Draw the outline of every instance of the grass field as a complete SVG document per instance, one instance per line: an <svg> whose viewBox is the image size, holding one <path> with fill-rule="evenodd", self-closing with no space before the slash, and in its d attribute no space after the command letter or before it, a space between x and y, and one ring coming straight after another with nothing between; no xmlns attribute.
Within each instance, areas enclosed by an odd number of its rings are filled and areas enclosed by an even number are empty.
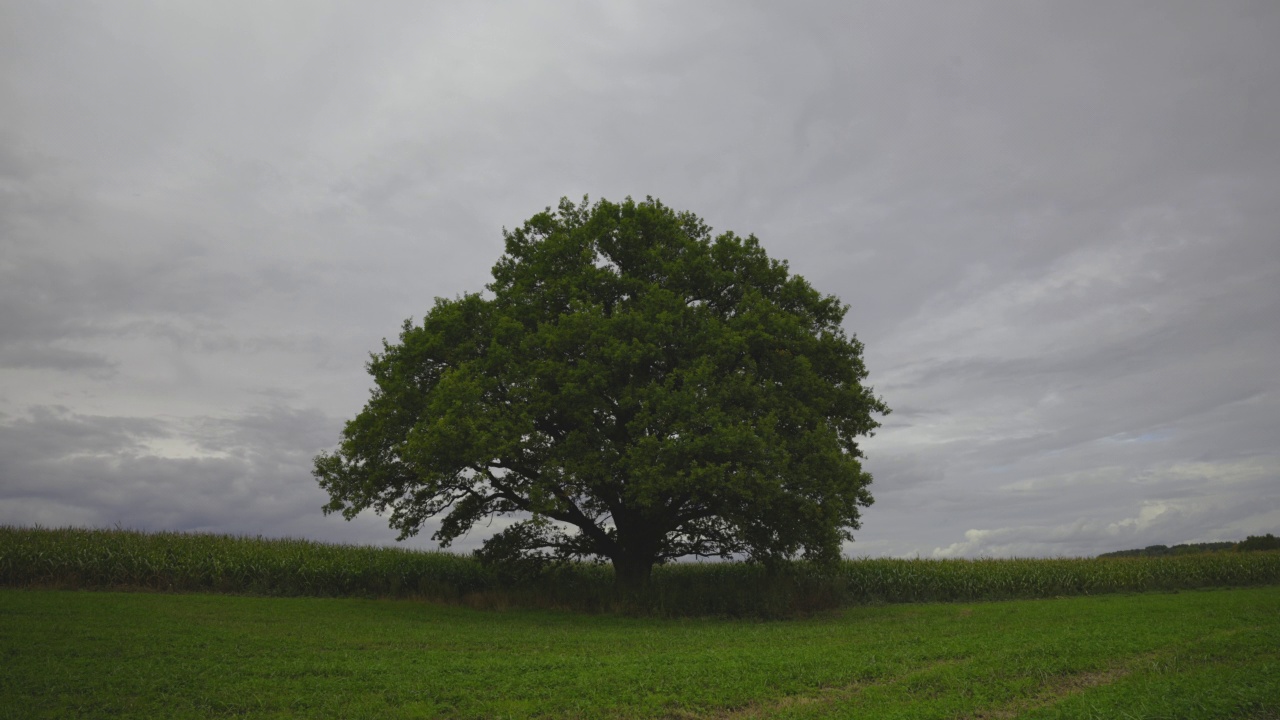
<svg viewBox="0 0 1280 720"><path fill-rule="evenodd" d="M0 718L418 718L422 717L737 718L1280 718L1280 586L966 604L872 605L787 621L641 618L531 610L483 611L404 600L280 598L187 594L0 590Z"/></svg>

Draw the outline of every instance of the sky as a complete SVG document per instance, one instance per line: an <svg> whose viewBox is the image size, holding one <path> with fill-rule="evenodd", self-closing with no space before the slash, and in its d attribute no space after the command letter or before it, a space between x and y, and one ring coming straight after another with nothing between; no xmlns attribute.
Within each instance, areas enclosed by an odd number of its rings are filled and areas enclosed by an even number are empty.
<svg viewBox="0 0 1280 720"><path fill-rule="evenodd" d="M1080 556L1155 544L1220 541L1280 530L1280 42L1280 5L1271 0L1079 2L389 2L121 2L0 4L0 524L107 527L301 537L337 543L394 544L385 518L328 516L310 465L368 400L367 355L441 298L484 289L508 229L563 198L655 197L722 230L756 235L770 255L850 306L845 329L864 343L869 383L894 411L864 444L875 499L846 555L930 557ZM481 526L453 546L469 552L488 535ZM407 545L433 549L430 526Z"/></svg>

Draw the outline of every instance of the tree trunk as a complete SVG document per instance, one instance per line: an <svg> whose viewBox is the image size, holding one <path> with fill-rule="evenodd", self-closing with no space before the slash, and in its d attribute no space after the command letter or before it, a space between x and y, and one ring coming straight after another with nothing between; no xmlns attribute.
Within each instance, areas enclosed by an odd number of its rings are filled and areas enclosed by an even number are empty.
<svg viewBox="0 0 1280 720"><path fill-rule="evenodd" d="M655 563L654 557L629 554L612 558L612 562L615 572L615 580L617 588L628 598L635 598L648 588Z"/></svg>

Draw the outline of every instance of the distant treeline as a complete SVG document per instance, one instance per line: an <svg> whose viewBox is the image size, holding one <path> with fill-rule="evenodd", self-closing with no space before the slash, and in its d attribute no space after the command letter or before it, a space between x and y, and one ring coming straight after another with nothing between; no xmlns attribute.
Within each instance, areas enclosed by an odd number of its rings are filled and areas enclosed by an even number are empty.
<svg viewBox="0 0 1280 720"><path fill-rule="evenodd" d="M1179 555L1187 555L1208 553L1260 551L1280 549L1280 539L1269 533L1262 536L1248 536L1245 541L1234 542L1190 543L1171 546L1161 545L1154 545L1139 549L1124 550L1101 554L1099 558L1132 557L1157 557Z"/></svg>
<svg viewBox="0 0 1280 720"><path fill-rule="evenodd" d="M708 615L778 617L868 603L1000 600L1202 588L1280 584L1280 553L1210 553L1150 558L862 559L825 564L798 561L770 567L741 562L675 563L658 567L644 596L620 597L609 565L583 563L517 567L488 565L474 556L393 548L335 545L299 540L179 533L146 533L123 530L49 529L0 526L0 586L59 589L115 589L292 596L413 598L482 608L535 607L594 612L622 612L672 616Z"/></svg>

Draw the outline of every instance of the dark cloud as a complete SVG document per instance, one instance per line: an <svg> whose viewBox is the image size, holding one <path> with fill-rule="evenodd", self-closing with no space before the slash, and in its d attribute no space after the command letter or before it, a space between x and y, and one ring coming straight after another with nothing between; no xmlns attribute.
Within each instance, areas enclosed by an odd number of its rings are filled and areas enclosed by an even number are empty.
<svg viewBox="0 0 1280 720"><path fill-rule="evenodd" d="M340 423L315 411L269 407L235 418L160 419L81 415L63 407L36 407L26 416L0 425L0 524L118 526L141 529L218 532L273 536L325 537L338 541L389 544L396 535L372 515L348 524L339 517L323 517L319 510L327 499L310 476L311 456L333 442Z"/></svg>

